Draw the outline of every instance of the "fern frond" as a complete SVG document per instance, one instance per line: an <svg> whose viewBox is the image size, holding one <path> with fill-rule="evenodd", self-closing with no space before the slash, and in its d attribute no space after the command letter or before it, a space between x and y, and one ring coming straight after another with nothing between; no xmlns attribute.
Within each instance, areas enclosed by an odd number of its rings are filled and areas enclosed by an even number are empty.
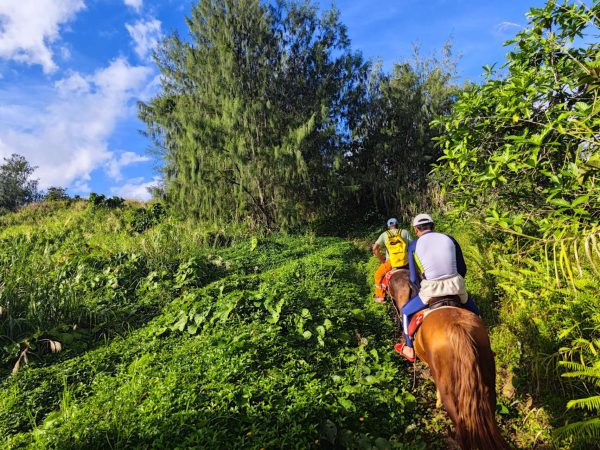
<svg viewBox="0 0 600 450"><path fill-rule="evenodd" d="M577 422L563 426L555 431L555 435L561 437L572 436L576 435L580 438L595 439L600 439L600 418L594 418L588 420Z"/></svg>
<svg viewBox="0 0 600 450"><path fill-rule="evenodd" d="M595 384L600 386L600 373L597 369L587 368L589 369L577 371L564 373L563 372L562 377L569 378L581 378L586 379Z"/></svg>
<svg viewBox="0 0 600 450"><path fill-rule="evenodd" d="M600 411L600 395L596 396L593 396L585 398L577 399L572 400L567 403L567 409L572 409L576 408L581 409L586 409L590 411Z"/></svg>
<svg viewBox="0 0 600 450"><path fill-rule="evenodd" d="M583 371L587 369L588 367L583 364L577 362L569 361L559 361L558 364L560 366L565 367L569 370L574 371Z"/></svg>

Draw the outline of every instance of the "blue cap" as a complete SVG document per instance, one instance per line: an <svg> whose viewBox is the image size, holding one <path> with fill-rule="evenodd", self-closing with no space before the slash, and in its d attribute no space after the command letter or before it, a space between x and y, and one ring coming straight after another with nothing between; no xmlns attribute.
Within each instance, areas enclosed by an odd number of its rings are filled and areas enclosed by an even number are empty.
<svg viewBox="0 0 600 450"><path fill-rule="evenodd" d="M394 225L398 226L398 220L395 218L390 218L387 222L387 226L390 227Z"/></svg>

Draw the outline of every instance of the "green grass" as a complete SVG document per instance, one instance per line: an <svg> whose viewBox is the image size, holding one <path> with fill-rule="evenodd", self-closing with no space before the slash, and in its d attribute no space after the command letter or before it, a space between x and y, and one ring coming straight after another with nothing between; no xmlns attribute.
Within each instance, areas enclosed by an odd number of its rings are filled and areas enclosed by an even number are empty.
<svg viewBox="0 0 600 450"><path fill-rule="evenodd" d="M425 441L435 439L432 433L418 431L417 425L427 413L410 391L411 381L406 365L391 352L394 329L385 309L371 303L367 268L368 254L363 245L336 238L320 238L311 234L295 236L244 237L242 233L201 229L169 219L142 233L132 233L119 210L93 209L78 206L51 212L46 221L21 213L21 220L13 217L0 232L3 242L1 267L7 284L1 298L10 320L22 323L18 330L4 330L5 370L0 387L0 432L6 439L5 448L317 448L425 448ZM9 377L8 370L25 345L31 345L29 366ZM34 343L44 338L60 341L65 351L51 355Z"/></svg>
<svg viewBox="0 0 600 450"><path fill-rule="evenodd" d="M2 449L178 448L445 448L450 423L443 413L433 410L434 390L432 383L419 377L413 392L411 368L391 350L397 332L387 309L371 302L372 274L377 265L365 240L317 236L312 232L263 236L235 227L220 229L164 217L152 222L136 203L115 209L88 206L86 202L42 204L0 218L0 357L0 433L4 438ZM591 364L595 357L588 344L597 328L597 299L591 296L595 283L584 284L578 294L552 289L534 270L526 269L502 249L502 243L453 223L448 230L463 246L469 269L466 281L488 324L498 364L499 420L504 433L519 449L548 444L561 448L585 448L585 441L553 435L552 430L567 422L593 417L593 413L564 410L568 399L589 397L577 379L565 379L557 362L566 358ZM29 365L10 375L15 362L26 348ZM61 342L62 352L50 353L48 341Z"/></svg>

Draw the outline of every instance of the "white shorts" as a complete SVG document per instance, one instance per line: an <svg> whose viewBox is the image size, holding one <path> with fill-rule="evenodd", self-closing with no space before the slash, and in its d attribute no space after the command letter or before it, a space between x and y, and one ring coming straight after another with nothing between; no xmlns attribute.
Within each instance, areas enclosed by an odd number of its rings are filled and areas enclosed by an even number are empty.
<svg viewBox="0 0 600 450"><path fill-rule="evenodd" d="M468 293L467 295L465 280L459 273L454 276L436 280L422 280L420 290L418 294L424 304L428 304L431 298L453 295L459 296L461 303L464 304L468 301Z"/></svg>

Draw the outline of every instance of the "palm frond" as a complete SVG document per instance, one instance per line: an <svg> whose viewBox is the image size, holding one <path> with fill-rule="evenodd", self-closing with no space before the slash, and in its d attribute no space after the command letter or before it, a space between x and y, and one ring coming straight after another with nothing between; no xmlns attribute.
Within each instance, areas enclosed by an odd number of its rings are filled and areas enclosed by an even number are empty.
<svg viewBox="0 0 600 450"><path fill-rule="evenodd" d="M600 395L596 395L598 396L593 396L585 398L577 399L572 400L567 403L567 409L576 409L574 408L582 409L586 409L590 411L600 411Z"/></svg>
<svg viewBox="0 0 600 450"><path fill-rule="evenodd" d="M572 361L560 361L558 364L563 367L573 372L577 372L584 371L589 368L589 367L581 363L576 362Z"/></svg>
<svg viewBox="0 0 600 450"><path fill-rule="evenodd" d="M572 423L559 428L555 431L555 435L558 437L577 436L579 438L594 440L600 439L600 418L594 418L588 420Z"/></svg>
<svg viewBox="0 0 600 450"><path fill-rule="evenodd" d="M558 288L561 288L561 280L565 280L576 292L575 278L584 278L586 268L600 276L600 270L597 263L600 262L600 232L598 227L591 227L581 233L563 230L559 235L546 238L543 242L544 263L548 266L553 265L556 284ZM581 248L584 252L579 252Z"/></svg>

